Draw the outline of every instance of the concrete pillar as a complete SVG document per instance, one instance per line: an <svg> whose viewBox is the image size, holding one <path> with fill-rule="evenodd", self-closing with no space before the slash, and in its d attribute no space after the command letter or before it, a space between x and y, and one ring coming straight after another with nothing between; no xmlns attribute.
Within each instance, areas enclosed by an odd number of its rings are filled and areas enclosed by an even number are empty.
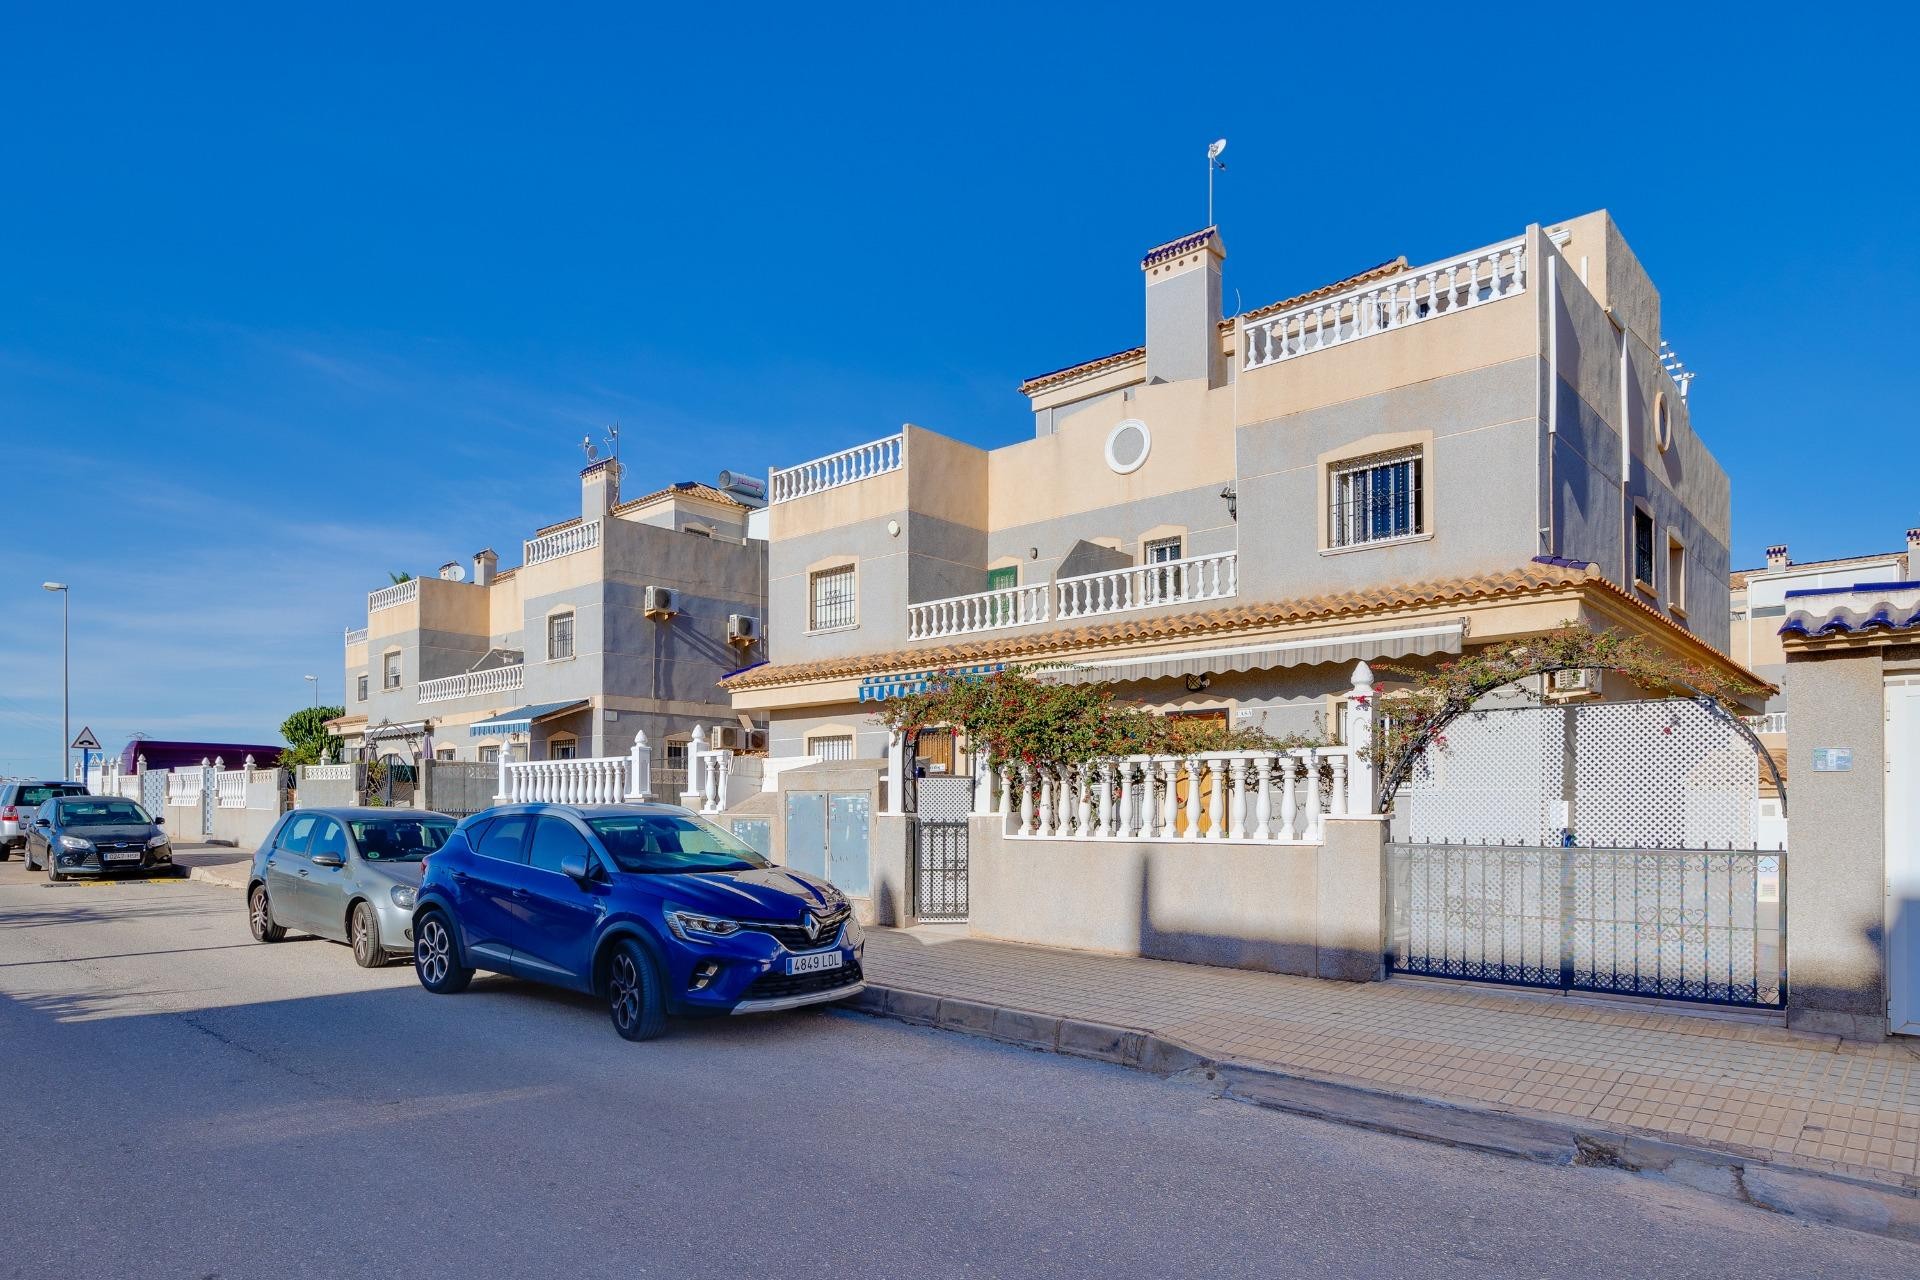
<svg viewBox="0 0 1920 1280"><path fill-rule="evenodd" d="M1787 916L1788 1021L1791 1028L1876 1040L1886 1034L1888 992L1885 985L1886 869L1885 844L1885 695L1883 649L1863 648L1790 655L1788 680L1793 696L1789 765L1788 847L1782 897ZM1851 767L1843 771L1813 771L1814 748L1850 748Z"/></svg>
<svg viewBox="0 0 1920 1280"><path fill-rule="evenodd" d="M892 815L904 814L904 795L903 736L899 728L889 728L888 733L885 778L886 789L885 812Z"/></svg>
<svg viewBox="0 0 1920 1280"><path fill-rule="evenodd" d="M651 769L651 749L644 730L639 730L636 735L629 754L629 782L626 799L639 801L651 799L650 773Z"/></svg>
<svg viewBox="0 0 1920 1280"><path fill-rule="evenodd" d="M1328 817L1322 821L1323 841L1318 855L1317 882L1319 929L1316 977L1350 981L1376 981L1384 977L1386 818L1371 816Z"/></svg>
<svg viewBox="0 0 1920 1280"><path fill-rule="evenodd" d="M1361 660L1354 668L1343 728L1343 741L1354 750L1348 776L1348 812L1355 815L1370 815L1376 812L1376 763L1373 756L1375 727L1377 718L1377 693L1370 665Z"/></svg>

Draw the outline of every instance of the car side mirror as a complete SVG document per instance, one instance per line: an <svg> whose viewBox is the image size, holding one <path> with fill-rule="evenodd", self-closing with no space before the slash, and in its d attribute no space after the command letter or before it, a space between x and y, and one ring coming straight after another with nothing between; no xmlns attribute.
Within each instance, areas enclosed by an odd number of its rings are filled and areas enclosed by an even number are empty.
<svg viewBox="0 0 1920 1280"><path fill-rule="evenodd" d="M156 816L152 818L152 824L156 826L161 826L165 825L165 821L164 816Z"/></svg>
<svg viewBox="0 0 1920 1280"><path fill-rule="evenodd" d="M584 885L591 880L588 860L579 855L568 855L563 857L560 863L560 872L579 884Z"/></svg>
<svg viewBox="0 0 1920 1280"><path fill-rule="evenodd" d="M44 817L35 817L33 825L41 828L50 828L51 824L50 820Z"/></svg>
<svg viewBox="0 0 1920 1280"><path fill-rule="evenodd" d="M317 867L336 868L344 866L344 860L339 854L322 852L311 855L310 861Z"/></svg>

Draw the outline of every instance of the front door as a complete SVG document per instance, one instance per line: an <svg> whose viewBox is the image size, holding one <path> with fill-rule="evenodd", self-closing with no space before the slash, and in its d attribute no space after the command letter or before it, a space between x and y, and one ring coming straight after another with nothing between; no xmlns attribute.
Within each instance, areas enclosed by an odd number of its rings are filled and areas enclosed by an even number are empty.
<svg viewBox="0 0 1920 1280"><path fill-rule="evenodd" d="M584 987L589 977L595 923L602 909L603 896L561 872L562 861L572 855L593 866L594 858L586 838L567 819L545 814L537 819L519 894L513 896L516 915L513 961L514 972L524 977L565 986Z"/></svg>
<svg viewBox="0 0 1920 1280"><path fill-rule="evenodd" d="M290 818L282 828L266 863L266 885L275 922L296 931L308 929L304 886L311 873L306 854L321 816L311 813L299 813Z"/></svg>
<svg viewBox="0 0 1920 1280"><path fill-rule="evenodd" d="M1920 1035L1920 676L1890 682L1886 689L1885 831L1887 898L1889 1009L1890 1028L1895 1034Z"/></svg>
<svg viewBox="0 0 1920 1280"><path fill-rule="evenodd" d="M345 865L347 844L344 830L339 822L329 817L323 817L316 827L299 882L300 914L304 927L322 936L343 941L348 936L345 918L346 906L343 884L348 874ZM340 866L330 867L320 865L314 860L320 854L329 854L342 860Z"/></svg>
<svg viewBox="0 0 1920 1280"><path fill-rule="evenodd" d="M1017 565L987 570L986 586L987 592L997 592L1017 587L1019 580L1019 569ZM999 626L1011 624L1017 616L1013 599L1008 597L988 600L990 625Z"/></svg>

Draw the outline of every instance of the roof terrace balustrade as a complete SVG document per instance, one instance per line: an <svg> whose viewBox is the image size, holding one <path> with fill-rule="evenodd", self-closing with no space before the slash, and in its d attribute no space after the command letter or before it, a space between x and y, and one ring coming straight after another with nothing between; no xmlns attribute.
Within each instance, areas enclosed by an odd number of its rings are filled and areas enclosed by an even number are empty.
<svg viewBox="0 0 1920 1280"><path fill-rule="evenodd" d="M1075 619L1233 597L1237 591L1237 553L1229 551L1003 588L908 605L908 640L922 640L977 633L1058 620Z"/></svg>
<svg viewBox="0 0 1920 1280"><path fill-rule="evenodd" d="M904 432L773 472L770 478L770 500L774 505L897 470L904 465Z"/></svg>

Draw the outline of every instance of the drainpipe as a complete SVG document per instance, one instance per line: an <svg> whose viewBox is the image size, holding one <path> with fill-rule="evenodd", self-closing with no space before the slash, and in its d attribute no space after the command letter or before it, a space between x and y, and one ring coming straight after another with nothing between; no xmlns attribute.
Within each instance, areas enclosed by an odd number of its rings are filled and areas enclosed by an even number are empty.
<svg viewBox="0 0 1920 1280"><path fill-rule="evenodd" d="M1549 556L1559 556L1555 515L1557 492L1555 457L1557 449L1558 355L1558 332L1559 288L1557 278L1558 252L1549 251L1547 266L1548 355L1549 375L1547 383L1545 412L1547 427L1547 488L1545 514L1545 553Z"/></svg>

